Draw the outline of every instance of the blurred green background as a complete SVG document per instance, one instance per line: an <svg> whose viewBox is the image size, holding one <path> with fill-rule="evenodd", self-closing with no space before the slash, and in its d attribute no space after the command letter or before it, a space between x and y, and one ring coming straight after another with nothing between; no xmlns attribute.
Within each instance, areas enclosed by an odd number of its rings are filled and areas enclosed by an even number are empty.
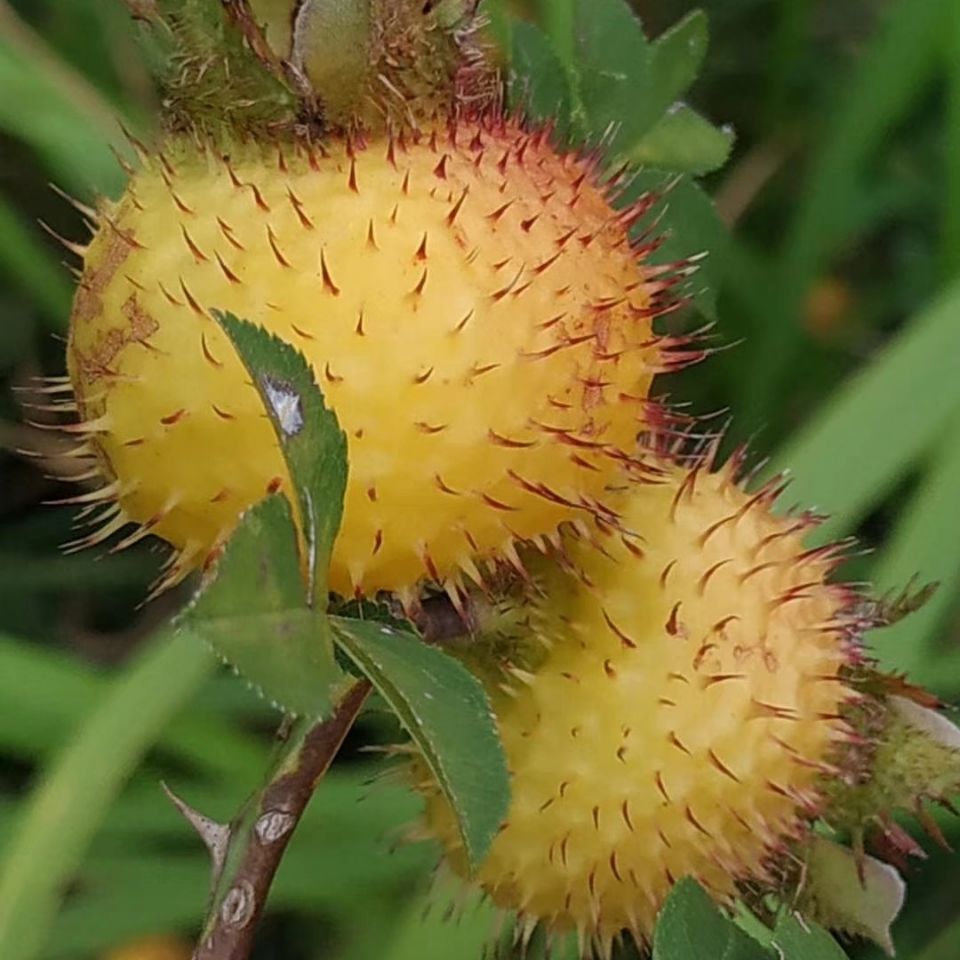
<svg viewBox="0 0 960 960"><path fill-rule="evenodd" d="M703 181L718 214L699 230L715 240L705 276L715 283L718 299L710 362L661 384L663 392L720 422L733 410L730 441L746 441L796 478L784 501L817 507L833 517L823 535L858 534L862 545L847 574L891 591L913 578L943 584L924 611L872 638L879 659L960 703L960 195L960 1L943 0L707 0L712 45L689 100L704 116L737 132L729 164ZM53 432L24 424L51 422L33 378L61 374L74 259L38 225L73 240L84 240L83 215L50 188L50 183L84 201L122 188L123 174L111 151L127 149L114 117L148 132L159 103L133 25L119 0L0 0L0 940L15 931L22 954L52 960L92 960L143 934L191 936L204 910L208 866L199 844L158 789L160 779L207 814L228 818L261 775L276 717L234 678L217 672L206 652L150 640L152 628L178 605L176 596L139 608L164 553L148 543L119 555L63 555L58 546L75 536L76 510L43 505L76 491L64 481L83 469ZM381 768L362 747L390 741L397 733L374 713L352 737L344 757L319 793L282 869L257 953L258 960L422 960L479 957L486 916L451 925L424 911L435 852L401 842L418 805L398 784L371 781ZM910 903L896 930L901 957L911 960L953 960L960 955L960 863L930 845L930 860L912 870ZM639 0L635 5L652 37L693 9L685 0ZM509 3L515 14L551 21L551 0ZM124 960L179 960L158 950ZM960 841L960 822L945 820L948 839ZM872 949L850 945L854 957L877 957Z"/></svg>

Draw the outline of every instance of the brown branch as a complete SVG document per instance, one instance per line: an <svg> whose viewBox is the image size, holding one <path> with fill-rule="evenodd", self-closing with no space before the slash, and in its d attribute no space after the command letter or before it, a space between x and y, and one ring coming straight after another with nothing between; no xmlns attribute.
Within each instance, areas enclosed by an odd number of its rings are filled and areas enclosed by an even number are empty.
<svg viewBox="0 0 960 960"><path fill-rule="evenodd" d="M238 824L230 828L229 848L215 885L216 891L205 931L194 953L193 960L247 960L252 949L256 929L275 875L288 844L319 782L327 771L372 689L369 681L359 680L345 694L330 717L310 728L289 745L276 772Z"/></svg>

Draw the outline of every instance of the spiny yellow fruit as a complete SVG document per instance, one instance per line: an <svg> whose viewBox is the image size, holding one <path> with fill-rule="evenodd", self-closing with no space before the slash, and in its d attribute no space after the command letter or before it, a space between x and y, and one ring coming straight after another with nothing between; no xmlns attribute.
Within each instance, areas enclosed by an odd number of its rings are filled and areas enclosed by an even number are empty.
<svg viewBox="0 0 960 960"><path fill-rule="evenodd" d="M521 927L540 922L550 931L578 931L582 950L607 953L613 940L625 932L641 943L650 937L658 909L679 879L693 876L721 901L733 899L739 883L770 884L787 843L803 834L821 806L820 777L836 773L831 760L839 743L852 737L840 710L853 695L844 682L844 669L857 655L851 591L825 580L836 561L837 548L806 550L802 541L811 518L781 518L770 512L775 488L750 496L736 483L733 468L687 470L667 462L659 483L632 488L619 501L624 527L643 535L601 532L588 539L568 539L566 561L536 573L542 592L519 631L521 656L490 687L511 773L513 796L508 818L476 878L495 903L520 915ZM465 865L450 808L426 777L428 828L444 842L456 870ZM528 641L540 641L539 657L521 654Z"/></svg>
<svg viewBox="0 0 960 960"><path fill-rule="evenodd" d="M653 317L669 308L664 295L674 281L665 269L647 265L629 230L650 206L649 196L618 212L610 197L620 183L599 178L595 159L554 152L545 131L531 133L499 116L404 138L233 146L228 154L181 139L148 156L119 202L102 206L99 230L89 248L72 317L67 359L82 422L72 429L89 436L108 480L105 489L78 500L109 503L103 528L84 542L101 542L131 521L138 525L125 544L152 532L179 547L166 583L174 583L225 540L242 510L289 480L260 400L210 310L225 310L261 325L304 352L350 439L350 478L343 525L333 558L331 585L337 592L410 591L424 575L454 588L462 570L476 580L482 558L515 560L515 541L553 535L562 521L603 511L604 491L652 415L647 392L653 375L690 357L652 332Z"/></svg>

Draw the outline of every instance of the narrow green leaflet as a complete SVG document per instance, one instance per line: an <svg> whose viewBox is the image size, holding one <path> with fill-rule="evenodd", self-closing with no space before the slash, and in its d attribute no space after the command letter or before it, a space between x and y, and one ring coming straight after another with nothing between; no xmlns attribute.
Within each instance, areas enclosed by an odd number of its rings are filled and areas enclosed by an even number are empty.
<svg viewBox="0 0 960 960"><path fill-rule="evenodd" d="M483 860L505 816L509 803L509 783L505 757L499 739L490 705L479 681L454 659L411 634L382 623L331 617L339 646L374 685L415 741L456 813L469 860L474 867Z"/></svg>
<svg viewBox="0 0 960 960"><path fill-rule="evenodd" d="M518 22L512 27L510 56L513 72L511 83L511 98L514 103L521 106L526 114L542 122L553 121L558 124L558 132L562 137L569 134L568 122L572 112L572 94L566 69L545 34L529 23Z"/></svg>
<svg viewBox="0 0 960 960"><path fill-rule="evenodd" d="M848 960L846 953L842 950L831 935L820 926L801 920L791 914L781 919L776 928L773 943L782 960Z"/></svg>
<svg viewBox="0 0 960 960"><path fill-rule="evenodd" d="M233 344L260 393L277 435L295 491L298 517L306 551L307 603L327 602L327 569L333 544L340 525L347 479L347 442L335 416L326 406L309 364L298 351L258 326L230 315L215 312L215 316Z"/></svg>
<svg viewBox="0 0 960 960"><path fill-rule="evenodd" d="M196 632L258 688L263 695L286 712L308 717L328 715L338 688L346 679L335 662L328 620L323 612L318 613L305 606L296 531L288 500L275 494L250 510L226 546L213 578L178 621L178 628Z"/></svg>
<svg viewBox="0 0 960 960"><path fill-rule="evenodd" d="M648 128L658 121L665 111L686 93L697 77L707 51L708 41L708 19L702 10L695 10L663 33L651 46L646 94L630 114L628 125L632 128Z"/></svg>
<svg viewBox="0 0 960 960"><path fill-rule="evenodd" d="M627 153L627 158L638 165L698 175L706 174L723 166L728 160L735 138L732 129L716 127L686 104L678 103L670 107L667 112Z"/></svg>
<svg viewBox="0 0 960 960"><path fill-rule="evenodd" d="M624 0L579 0L575 14L575 45L576 73L579 79L579 95L586 112L590 134L597 137L606 136L611 128L619 131L613 142L619 145L635 141L645 130L641 123L633 124L631 120L644 96L651 55L641 24Z"/></svg>
<svg viewBox="0 0 960 960"><path fill-rule="evenodd" d="M773 960L773 955L726 917L722 913L706 892L693 879L685 878L676 885L660 913L654 935L653 960Z"/></svg>

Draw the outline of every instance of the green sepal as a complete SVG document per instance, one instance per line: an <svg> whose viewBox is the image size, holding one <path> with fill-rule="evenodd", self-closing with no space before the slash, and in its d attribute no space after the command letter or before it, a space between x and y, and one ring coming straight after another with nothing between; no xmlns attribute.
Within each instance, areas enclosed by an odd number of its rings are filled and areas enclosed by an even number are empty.
<svg viewBox="0 0 960 960"><path fill-rule="evenodd" d="M803 884L798 897L798 909L802 915L830 929L849 935L870 939L890 955L894 955L891 927L903 906L905 895L905 884L895 867L861 853L857 855L850 849L815 835L805 850Z"/></svg>

